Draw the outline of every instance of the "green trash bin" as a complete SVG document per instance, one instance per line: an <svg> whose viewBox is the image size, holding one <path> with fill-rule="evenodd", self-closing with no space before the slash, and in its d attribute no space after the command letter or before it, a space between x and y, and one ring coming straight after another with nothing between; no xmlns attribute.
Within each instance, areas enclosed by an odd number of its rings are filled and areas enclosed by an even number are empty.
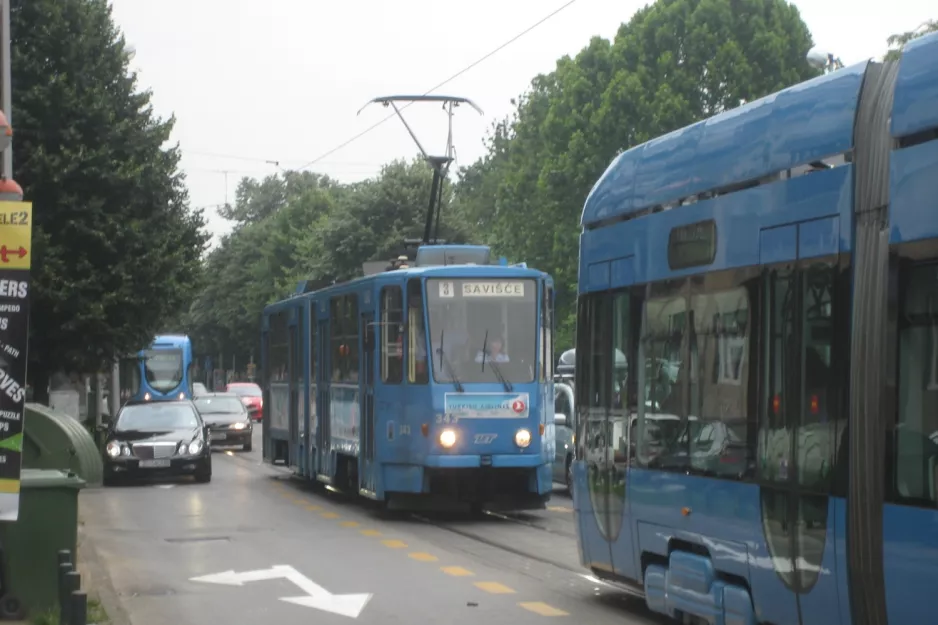
<svg viewBox="0 0 938 625"><path fill-rule="evenodd" d="M74 474L52 469L22 469L20 481L19 513L17 522L0 522L0 547L3 564L0 594L0 617L21 617L55 608L58 600L58 550L67 549L71 551L74 563L77 549L78 509L78 494L86 482Z"/></svg>

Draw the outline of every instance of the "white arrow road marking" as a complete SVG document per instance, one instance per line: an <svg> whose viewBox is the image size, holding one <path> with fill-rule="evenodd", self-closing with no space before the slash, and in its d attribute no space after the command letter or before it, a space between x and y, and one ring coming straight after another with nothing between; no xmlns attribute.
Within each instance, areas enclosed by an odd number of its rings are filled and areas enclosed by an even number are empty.
<svg viewBox="0 0 938 625"><path fill-rule="evenodd" d="M353 618L357 618L373 595L369 593L353 594L333 594L317 584L289 565L277 565L267 569L242 572L238 573L232 570L191 578L190 581L236 586L243 586L246 582L282 579L289 580L307 594L303 596L293 597L281 597L282 601L313 608Z"/></svg>

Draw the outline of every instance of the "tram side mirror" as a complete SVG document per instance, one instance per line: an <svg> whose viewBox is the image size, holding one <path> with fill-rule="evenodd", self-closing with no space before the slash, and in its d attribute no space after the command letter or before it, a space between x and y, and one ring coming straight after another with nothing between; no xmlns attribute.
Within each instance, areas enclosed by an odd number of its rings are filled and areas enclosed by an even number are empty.
<svg viewBox="0 0 938 625"><path fill-rule="evenodd" d="M554 424L558 426L567 426L567 415L560 413L555 413L554 418Z"/></svg>

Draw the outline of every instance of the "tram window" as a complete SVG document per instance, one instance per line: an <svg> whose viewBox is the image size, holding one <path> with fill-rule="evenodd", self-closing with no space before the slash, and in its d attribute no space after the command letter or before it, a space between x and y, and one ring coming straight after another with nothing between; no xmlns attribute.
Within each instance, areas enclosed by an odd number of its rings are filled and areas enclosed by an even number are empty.
<svg viewBox="0 0 938 625"><path fill-rule="evenodd" d="M639 412L636 446L636 462L641 465L650 465L662 469L683 469L687 466L689 421L684 399L689 367L685 366L688 342L687 321L688 314L684 280L672 280L649 285L645 308L645 319L640 346L640 357L642 381L638 404Z"/></svg>
<svg viewBox="0 0 938 625"><path fill-rule="evenodd" d="M360 373L359 348L360 338L360 326L359 321L358 298L356 293L345 296L347 301L346 308L346 317L345 321L346 329L347 361L347 373L346 380L350 382L358 382Z"/></svg>
<svg viewBox="0 0 938 625"><path fill-rule="evenodd" d="M288 311L282 311L271 315L269 321L270 327L268 335L269 339L268 354L269 382L287 382L288 348L289 337L288 332Z"/></svg>
<svg viewBox="0 0 938 625"><path fill-rule="evenodd" d="M606 293L595 293L581 296L579 304L580 312L578 321L577 374L575 379L578 431L576 435L578 457L585 458L591 463L604 462L604 451L607 447L607 435L605 411L608 405L611 376L611 346L608 341L610 320L610 296Z"/></svg>
<svg viewBox="0 0 938 625"><path fill-rule="evenodd" d="M784 267L774 268L766 273L764 284L766 350L763 369L766 390L758 440L757 462L760 479L778 483L796 482L807 491L830 493L837 446L845 420L842 378L848 370L849 346L841 338L850 326L845 300L837 294L847 283L846 273L838 277L838 268L829 264L815 264L803 268ZM795 454L793 458L791 439L795 434Z"/></svg>
<svg viewBox="0 0 938 625"><path fill-rule="evenodd" d="M313 384L316 380L316 366L318 353L316 347L316 333L317 329L316 318L316 310L315 303L309 307L308 334L309 339L308 343L309 357L309 381Z"/></svg>
<svg viewBox="0 0 938 625"><path fill-rule="evenodd" d="M552 379L554 366L553 357L554 322L553 299L553 288L545 284L544 291L544 295L542 300L541 331L542 340L540 357L541 359L541 364L540 368L541 374L540 380L543 381Z"/></svg>
<svg viewBox="0 0 938 625"><path fill-rule="evenodd" d="M359 370L358 348L359 338L357 295L351 294L343 296L334 297L330 300L332 363L331 378L333 382L357 382Z"/></svg>
<svg viewBox="0 0 938 625"><path fill-rule="evenodd" d="M632 354L632 312L631 299L628 292L620 292L612 295L612 331L611 335L612 377L610 422L610 430L613 440L608 441L612 451L608 455L617 464L627 464L630 456L629 443L628 421L631 411L635 408L634 387L629 378L629 364Z"/></svg>
<svg viewBox="0 0 938 625"><path fill-rule="evenodd" d="M403 294L400 286L387 286L381 290L381 322L379 328L381 343L380 361L381 365L381 380L388 384L398 384L402 381L403 365L403 344L402 340L403 310Z"/></svg>
<svg viewBox="0 0 938 625"><path fill-rule="evenodd" d="M748 476L755 468L755 449L749 448L749 437L750 415L755 415L755 405L750 406L750 343L752 316L747 286L738 286L737 271L706 274L692 279L690 307L693 321L690 340L689 393L689 427L686 437L689 453L686 457L690 468L720 477L739 478ZM756 273L753 288L758 289L759 278Z"/></svg>
<svg viewBox="0 0 938 625"><path fill-rule="evenodd" d="M899 382L897 423L887 458L893 465L891 473L893 482L887 492L895 502L938 509L938 264L903 267L901 279L902 299L898 322L898 338Z"/></svg>
<svg viewBox="0 0 938 625"><path fill-rule="evenodd" d="M426 384L429 380L429 375L427 359L427 340L424 319L424 301L421 282L415 278L408 281L407 290L408 322L408 381L413 384Z"/></svg>

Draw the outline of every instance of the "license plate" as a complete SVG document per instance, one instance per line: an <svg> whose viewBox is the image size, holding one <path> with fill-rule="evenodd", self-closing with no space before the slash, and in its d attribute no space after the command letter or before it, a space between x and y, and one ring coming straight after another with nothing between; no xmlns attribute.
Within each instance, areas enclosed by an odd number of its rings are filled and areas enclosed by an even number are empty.
<svg viewBox="0 0 938 625"><path fill-rule="evenodd" d="M215 432L211 433L211 440L216 441L221 440L225 440L227 437L226 433L222 432L214 433Z"/></svg>
<svg viewBox="0 0 938 625"><path fill-rule="evenodd" d="M138 461L141 468L166 468L170 467L170 459L146 459Z"/></svg>

